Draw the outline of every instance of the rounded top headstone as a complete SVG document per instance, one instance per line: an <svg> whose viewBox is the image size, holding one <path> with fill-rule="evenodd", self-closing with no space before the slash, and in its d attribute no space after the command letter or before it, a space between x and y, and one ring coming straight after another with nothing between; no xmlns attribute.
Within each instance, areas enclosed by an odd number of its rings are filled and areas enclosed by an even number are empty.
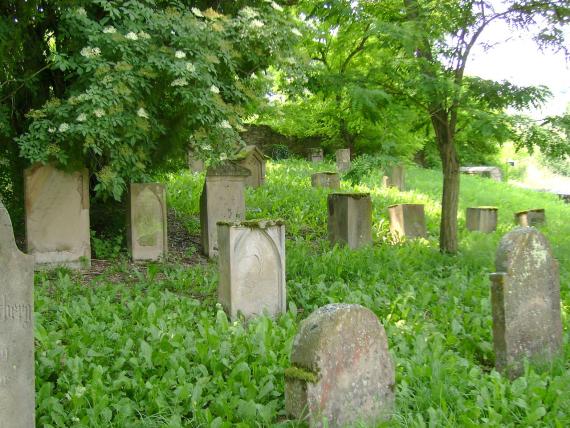
<svg viewBox="0 0 570 428"><path fill-rule="evenodd" d="M533 227L519 227L509 232L501 239L496 255L495 264L497 272L504 272L510 275L520 273L548 268L548 265L554 261L550 246L545 236Z"/></svg>

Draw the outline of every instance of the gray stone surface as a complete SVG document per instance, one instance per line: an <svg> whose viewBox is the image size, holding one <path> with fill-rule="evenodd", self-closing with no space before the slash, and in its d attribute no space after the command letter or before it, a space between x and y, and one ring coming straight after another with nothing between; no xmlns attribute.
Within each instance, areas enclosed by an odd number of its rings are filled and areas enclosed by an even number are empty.
<svg viewBox="0 0 570 428"><path fill-rule="evenodd" d="M487 166L468 166L466 167L460 167L460 172L464 174L471 175L476 175L487 178L490 178L496 181L502 181L502 172L499 167Z"/></svg>
<svg viewBox="0 0 570 428"><path fill-rule="evenodd" d="M372 206L370 194L366 193L333 193L328 196L328 236L331 244L347 245L352 249L372 244L371 222L372 224Z"/></svg>
<svg viewBox="0 0 570 428"><path fill-rule="evenodd" d="M409 238L426 237L427 234L424 209L424 205L418 204L397 204L389 207L390 226L390 230L393 236L398 237L402 237L404 236Z"/></svg>
<svg viewBox="0 0 570 428"><path fill-rule="evenodd" d="M219 261L219 276L218 297L219 301L232 319L236 318L240 311L246 318L265 313L270 316L275 317L286 311L285 266L285 227L281 221L257 220L241 222L218 222Z"/></svg>
<svg viewBox="0 0 570 428"><path fill-rule="evenodd" d="M520 227L538 226L546 223L545 209L532 209L530 210L522 211L515 213L515 221Z"/></svg>
<svg viewBox="0 0 570 428"><path fill-rule="evenodd" d="M498 218L498 208L494 207L474 207L466 209L466 226L469 231L477 231L485 233L489 233L496 230Z"/></svg>
<svg viewBox="0 0 570 428"><path fill-rule="evenodd" d="M340 178L338 173L332 172L318 172L320 173L315 173L311 175L311 181L312 187L322 187L334 189L340 189Z"/></svg>
<svg viewBox="0 0 570 428"><path fill-rule="evenodd" d="M201 159L197 158L193 152L192 151L188 151L188 156L187 160L188 164L188 167L192 172L197 173L203 172L205 167L204 166L204 161Z"/></svg>
<svg viewBox="0 0 570 428"><path fill-rule="evenodd" d="M10 217L1 202L0 205L0 427L13 428L35 428L35 389L34 360L34 308L33 296L34 278L34 258L20 252L16 247Z"/></svg>
<svg viewBox="0 0 570 428"><path fill-rule="evenodd" d="M533 227L516 228L504 236L499 245L496 256L496 273L491 274L491 298L493 317L493 336L496 365L497 370L505 372L512 378L521 374L523 367L523 359L528 358L539 363L546 363L560 353L562 345L562 330L560 300L560 280L558 263L554 258L549 244L546 238Z"/></svg>
<svg viewBox="0 0 570 428"><path fill-rule="evenodd" d="M133 260L159 260L166 257L168 249L167 228L166 188L163 184L155 183L132 183L130 187L128 199L127 245Z"/></svg>
<svg viewBox="0 0 570 428"><path fill-rule="evenodd" d="M389 418L393 412L395 384L395 368L388 350L387 339L384 329L373 312L359 305L345 304L330 304L318 309L302 322L293 343L291 358L291 368L286 370L285 401L286 412L295 418L307 421L310 427L324 427L323 419L327 420L329 427L346 427L358 422L370 426Z"/></svg>
<svg viewBox="0 0 570 428"><path fill-rule="evenodd" d="M90 266L91 253L90 242L90 234L88 174L87 170L71 173L63 172L50 165L37 164L25 170L25 184L26 236L27 252L35 257L36 267L50 267L62 265L72 268L86 268Z"/></svg>
<svg viewBox="0 0 570 428"><path fill-rule="evenodd" d="M245 179L245 185L255 188L263 185L265 181L266 165L266 157L258 147L254 145L247 145L236 157L236 162L243 167L250 171L251 175Z"/></svg>
<svg viewBox="0 0 570 428"><path fill-rule="evenodd" d="M385 175L383 178L383 187L394 187L401 191L405 191L405 167L402 165L397 165L388 168L385 173Z"/></svg>
<svg viewBox="0 0 570 428"><path fill-rule="evenodd" d="M245 217L245 179L250 175L250 171L233 162L229 161L208 170L200 200L201 241L204 254L211 258L217 256L218 252L217 231L217 221L243 221Z"/></svg>
<svg viewBox="0 0 570 428"><path fill-rule="evenodd" d="M336 151L336 161L337 169L339 172L343 172L348 171L351 167L351 156L350 149L340 149Z"/></svg>
<svg viewBox="0 0 570 428"><path fill-rule="evenodd" d="M324 153L322 148L309 148L308 151L308 160L315 163L322 162L324 159Z"/></svg>

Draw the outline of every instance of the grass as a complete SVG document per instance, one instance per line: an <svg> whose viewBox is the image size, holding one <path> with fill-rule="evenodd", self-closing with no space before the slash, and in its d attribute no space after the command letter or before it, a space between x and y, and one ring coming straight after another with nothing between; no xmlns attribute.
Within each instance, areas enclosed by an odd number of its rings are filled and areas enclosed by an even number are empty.
<svg viewBox="0 0 570 428"><path fill-rule="evenodd" d="M71 272L61 270L36 276L36 369L38 426L61 427L298 426L284 415L284 374L289 365L290 347L300 321L318 307L331 302L359 303L373 310L386 328L390 349L397 366L397 411L388 425L397 427L488 426L545 426L562 427L570 425L570 373L567 366L569 354L567 322L570 275L570 208L548 194L528 191L476 177L463 176L460 200L460 252L457 256L441 255L437 248L441 185L441 173L411 168L407 176L408 192L380 188L381 174L372 173L355 186L343 181L343 190L372 193L374 247L354 251L330 246L326 239L326 189L310 188L310 173L334 168L332 164L312 165L303 161L292 160L268 164L266 186L247 190L247 218L283 218L286 222L288 312L275 321L261 316L250 322L230 322L216 302L217 266L213 263L185 268L167 264L152 264L140 271L127 272L128 282L117 284L110 281L113 270L84 286ZM544 206L548 224L540 229L547 236L560 263L564 333L564 356L547 370L527 365L523 376L513 382L494 371L488 274L494 270L494 253L501 236L514 227L514 211ZM402 202L425 203L429 239L394 243L388 233L387 206ZM184 172L163 177L168 181L169 201L192 233L199 230L196 218L203 176ZM465 232L465 207L490 205L499 207L499 230L489 235ZM114 271L123 271L128 268L117 262Z"/></svg>

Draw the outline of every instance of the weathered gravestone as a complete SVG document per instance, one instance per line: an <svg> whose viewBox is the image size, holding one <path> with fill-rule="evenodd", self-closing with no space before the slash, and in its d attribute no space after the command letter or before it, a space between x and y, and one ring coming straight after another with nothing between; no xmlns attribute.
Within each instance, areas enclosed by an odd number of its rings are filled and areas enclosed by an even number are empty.
<svg viewBox="0 0 570 428"><path fill-rule="evenodd" d="M496 256L496 273L491 274L491 298L493 317L493 336L496 366L497 370L506 372L510 377L515 377L522 373L524 357L540 363L547 362L560 352L562 344L562 331L560 301L560 280L557 262L554 258L547 239L533 227L516 228L504 236L499 245Z"/></svg>
<svg viewBox="0 0 570 428"><path fill-rule="evenodd" d="M466 215L466 226L469 231L477 231L485 233L489 233L496 230L498 218L498 208L494 207L476 207L472 208L467 208Z"/></svg>
<svg viewBox="0 0 570 428"><path fill-rule="evenodd" d="M372 243L371 225L372 221L372 205L369 193L333 193L328 196L328 236L331 244L348 245L352 250Z"/></svg>
<svg viewBox="0 0 570 428"><path fill-rule="evenodd" d="M532 209L530 210L522 211L515 213L515 221L518 225L523 227L536 226L541 225L546 223L545 209Z"/></svg>
<svg viewBox="0 0 570 428"><path fill-rule="evenodd" d="M245 219L245 178L250 175L250 171L231 161L227 161L215 167L208 169L202 193L200 199L200 209L201 241L204 254L209 257L214 257L218 255L217 222L222 221L241 221Z"/></svg>
<svg viewBox="0 0 570 428"><path fill-rule="evenodd" d="M256 145L249 145L239 152L235 159L238 164L250 171L251 175L245 179L245 185L255 188L262 186L265 181L266 161L266 157Z"/></svg>
<svg viewBox="0 0 570 428"><path fill-rule="evenodd" d="M280 221L257 220L240 222L218 222L219 266L220 276L218 290L219 301L232 319L236 318L239 312L248 317L265 313L274 317L286 311L285 264L285 225Z"/></svg>
<svg viewBox="0 0 570 428"><path fill-rule="evenodd" d="M426 225L425 220L424 205L418 204L397 204L389 207L390 226L390 230L393 236L397 237L401 237L405 236L409 238L423 237L427 237Z"/></svg>
<svg viewBox="0 0 570 428"><path fill-rule="evenodd" d="M134 183L130 185L128 200L127 244L133 260L158 260L165 257L168 249L167 230L166 191L164 184L154 183Z"/></svg>
<svg viewBox="0 0 570 428"><path fill-rule="evenodd" d="M314 163L322 162L324 159L324 153L322 148L309 148L308 151L308 160Z"/></svg>
<svg viewBox="0 0 570 428"><path fill-rule="evenodd" d="M471 175L477 175L486 178L490 178L496 181L502 181L502 173L500 167L484 166L468 166L466 167L460 167L460 172L464 174Z"/></svg>
<svg viewBox="0 0 570 428"><path fill-rule="evenodd" d="M388 350L387 339L384 329L373 312L359 305L349 304L330 304L318 309L302 322L293 344L291 356L291 367L285 371L285 404L286 412L295 418L307 421L311 427L324 426L324 419L329 427L344 427L359 422L372 426L390 417L393 411L395 395L395 368Z"/></svg>
<svg viewBox="0 0 570 428"><path fill-rule="evenodd" d="M35 428L34 328L33 311L34 258L21 253L16 246L9 215L0 201L0 427L13 428Z"/></svg>
<svg viewBox="0 0 570 428"><path fill-rule="evenodd" d="M311 175L311 181L312 187L322 187L334 189L340 189L340 181L339 174L334 172L318 172L320 173L315 173Z"/></svg>
<svg viewBox="0 0 570 428"><path fill-rule="evenodd" d="M63 265L73 268L89 267L91 258L90 235L88 173L86 169L78 172L68 173L57 169L53 166L37 164L25 170L25 188L26 234L27 252L35 257L36 265L52 266Z"/></svg>
<svg viewBox="0 0 570 428"><path fill-rule="evenodd" d="M405 190L405 167L402 165L397 165L391 167L387 169L385 174L383 178L383 187L394 187L401 191Z"/></svg>
<svg viewBox="0 0 570 428"><path fill-rule="evenodd" d="M192 151L188 151L188 157L187 159L188 163L188 167L192 172L197 173L202 172L204 169L204 161L201 159L197 158L193 152Z"/></svg>
<svg viewBox="0 0 570 428"><path fill-rule="evenodd" d="M348 171L351 167L351 156L350 149L340 149L336 151L336 161L337 169L339 172L343 172Z"/></svg>

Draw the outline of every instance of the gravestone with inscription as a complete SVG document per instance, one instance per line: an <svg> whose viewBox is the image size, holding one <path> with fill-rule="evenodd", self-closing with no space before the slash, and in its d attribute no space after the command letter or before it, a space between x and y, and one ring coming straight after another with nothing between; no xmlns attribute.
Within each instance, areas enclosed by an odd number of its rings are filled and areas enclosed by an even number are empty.
<svg viewBox="0 0 570 428"><path fill-rule="evenodd" d="M34 264L34 257L23 254L18 249L15 243L11 222L6 210L0 201L0 427L13 428L35 428L34 328L33 311Z"/></svg>
<svg viewBox="0 0 570 428"><path fill-rule="evenodd" d="M309 148L308 151L308 160L314 163L322 162L324 159L324 153L322 148Z"/></svg>
<svg viewBox="0 0 570 428"><path fill-rule="evenodd" d="M265 182L266 162L266 157L256 145L248 145L236 155L235 160L238 164L247 169L251 172L251 175L245 179L245 185L255 188L262 186Z"/></svg>
<svg viewBox="0 0 570 428"><path fill-rule="evenodd" d="M219 281L218 294L219 301L232 319L238 317L238 312L247 317L266 313L270 316L274 317L286 311L285 266L285 227L281 221L261 220L239 222L218 222L219 266L220 277Z"/></svg>
<svg viewBox="0 0 570 428"><path fill-rule="evenodd" d="M315 173L311 175L311 181L312 187L321 187L335 189L340 189L340 181L339 174L334 172L318 172L320 173Z"/></svg>
<svg viewBox="0 0 570 428"><path fill-rule="evenodd" d="M405 190L405 167L402 165L394 165L396 166L389 167L386 171L385 175L383 178L383 187L394 187L401 191Z"/></svg>
<svg viewBox="0 0 570 428"><path fill-rule="evenodd" d="M348 245L351 250L372 244L371 222L372 224L372 205L369 193L333 193L328 196L328 237L331 244Z"/></svg>
<svg viewBox="0 0 570 428"><path fill-rule="evenodd" d="M420 204L397 204L389 207L390 226L390 230L393 236L398 237L402 237L404 236L409 238L426 237L427 235L424 209L424 205Z"/></svg>
<svg viewBox="0 0 570 428"><path fill-rule="evenodd" d="M558 263L554 258L548 241L539 231L531 227L516 228L504 236L499 245L496 256L496 273L491 274L491 298L493 318L493 338L495 354L495 363L497 370L505 372L512 378L521 374L523 369L523 360L527 358L538 363L547 363L561 352L562 344L562 333L560 291L560 280Z"/></svg>
<svg viewBox="0 0 570 428"><path fill-rule="evenodd" d="M285 408L287 413L294 418L306 421L312 427L328 426L333 427L360 426L375 426L392 415L395 397L395 367L389 352L386 334L376 315L371 311L358 304L328 304L318 309L302 322L293 343L291 355L291 367L285 370Z"/></svg>
<svg viewBox="0 0 570 428"><path fill-rule="evenodd" d="M350 149L340 149L336 151L336 161L337 169L339 172L343 172L348 171L351 167L351 156Z"/></svg>
<svg viewBox="0 0 570 428"><path fill-rule="evenodd" d="M485 233L489 233L496 230L498 218L498 208L494 207L474 207L466 209L466 226L469 231L477 231Z"/></svg>
<svg viewBox="0 0 570 428"><path fill-rule="evenodd" d="M131 183L128 199L128 216L127 243L129 251L133 260L159 260L165 257L168 249L167 232L166 190L164 184L154 183Z"/></svg>
<svg viewBox="0 0 570 428"><path fill-rule="evenodd" d="M529 210L522 211L515 213L515 222L520 226L525 227L542 225L546 223L545 209L531 209Z"/></svg>
<svg viewBox="0 0 570 428"><path fill-rule="evenodd" d="M90 236L89 199L89 182L87 170L70 173L59 170L51 165L37 164L25 170L25 216L27 252L35 257L36 267L41 266L49 267L63 265L72 268L89 268L91 257Z"/></svg>
<svg viewBox="0 0 570 428"><path fill-rule="evenodd" d="M208 169L202 193L200 199L200 209L201 241L204 254L211 258L217 256L218 252L217 227L217 221L243 221L245 217L245 180L250 174L249 170L231 161L227 161L219 165Z"/></svg>

